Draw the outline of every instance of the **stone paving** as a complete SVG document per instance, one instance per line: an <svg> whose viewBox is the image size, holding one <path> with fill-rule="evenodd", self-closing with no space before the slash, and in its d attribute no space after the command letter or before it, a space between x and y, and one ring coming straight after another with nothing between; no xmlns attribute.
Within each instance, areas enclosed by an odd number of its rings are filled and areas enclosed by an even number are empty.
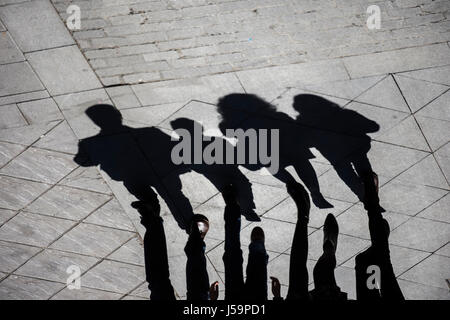
<svg viewBox="0 0 450 320"><path fill-rule="evenodd" d="M353 0L344 6L333 1L154 1L132 0L91 1L41 0L26 1L0 0L0 299L148 299L149 294L145 280L142 241L143 230L137 213L129 204L134 200L120 181L114 180L98 167L81 167L74 160L79 140L97 134L100 130L83 112L97 103L111 104L120 110L126 125L137 128L154 126L170 134L170 120L185 116L200 122L213 133L220 121L215 105L219 97L236 92L257 94L294 119L298 115L291 105L294 95L309 93L321 96L377 122L381 129L371 135L372 147L368 156L380 179L380 198L391 228L390 243L394 269L406 299L449 299L450 239L449 201L450 157L450 54L448 24L448 2L420 0L374 1L382 10L381 30L368 30L365 24L367 2ZM339 286L355 299L354 256L370 244L366 217L362 205L319 151L312 149L316 158L312 160L323 194L335 208L323 210L313 207L311 213L309 271L320 255L323 221L328 211L336 215L340 228L336 275ZM240 168L251 181L260 222L243 221L241 237L245 257L251 229L256 225L264 227L269 255L269 275L279 276L284 296L287 288L290 246L295 225L294 204L279 181L272 177ZM183 192L190 200L195 212L207 215L212 223L206 239L210 282L218 280L223 291L223 201L217 189L201 175L191 172L181 176ZM178 298L185 299L185 257L183 249L187 236L179 227L166 205L162 202L172 282ZM64 24L68 4L79 4L82 13L81 30L70 33ZM71 290L66 286L67 268L72 265L81 268L81 290ZM169 183L169 177L161 176L161 183ZM129 150L140 152L134 144Z"/></svg>

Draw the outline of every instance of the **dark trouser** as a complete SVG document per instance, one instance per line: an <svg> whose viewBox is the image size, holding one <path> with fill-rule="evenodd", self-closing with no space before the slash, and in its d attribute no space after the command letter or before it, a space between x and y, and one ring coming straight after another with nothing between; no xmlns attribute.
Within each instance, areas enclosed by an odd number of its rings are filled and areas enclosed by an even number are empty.
<svg viewBox="0 0 450 320"><path fill-rule="evenodd" d="M317 262L314 268L313 273L314 285L316 289L324 288L325 289L336 290L337 286L335 278L334 271L336 267L336 259L334 251L330 250L325 250Z"/></svg>
<svg viewBox="0 0 450 320"><path fill-rule="evenodd" d="M225 300L242 300L263 301L267 300L267 269L268 257L263 242L258 241L252 242L249 246L249 254L246 272L247 279L244 285L243 276L243 262L242 251L240 247L240 229L241 225L240 212L240 207L237 205L227 205L225 209L225 251L223 257L225 268Z"/></svg>
<svg viewBox="0 0 450 320"><path fill-rule="evenodd" d="M306 221L299 220L296 225L292 246L290 258L289 279L289 287L286 299L288 300L301 299L308 299L308 272L307 267L308 245L308 230Z"/></svg>
<svg viewBox="0 0 450 320"><path fill-rule="evenodd" d="M249 246L249 253L247 267L246 272L247 278L245 284L245 288L246 300L259 301L267 301L267 270L268 256L265 249L264 242L260 241L253 241Z"/></svg>
<svg viewBox="0 0 450 320"><path fill-rule="evenodd" d="M225 269L225 300L230 300L234 301L241 300L244 286L243 275L243 262L242 251L240 245L240 234L241 222L240 209L238 205L227 205L225 208L225 250L223 258Z"/></svg>
<svg viewBox="0 0 450 320"><path fill-rule="evenodd" d="M148 286L151 292L150 299L155 300L175 300L174 291L170 281L169 267L168 262L166 242L162 218L158 217L144 217L142 223L146 229L146 232L144 236L144 251L145 263L146 279L149 284Z"/></svg>
<svg viewBox="0 0 450 320"><path fill-rule="evenodd" d="M206 266L205 247L205 243L201 238L199 233L194 232L190 235L184 250L187 256L186 272L187 292L187 300L194 301L201 301L209 299L209 279Z"/></svg>
<svg viewBox="0 0 450 320"><path fill-rule="evenodd" d="M375 300L379 299L394 300L404 300L404 297L396 279L390 259L388 240L388 225L386 220L382 218L377 205L369 207L368 211L369 219L369 227L372 243L371 247L359 254L355 258L356 288L357 300ZM373 271L368 272L368 266L377 266L380 272L379 277L379 288L369 288L367 281L369 277L374 276Z"/></svg>

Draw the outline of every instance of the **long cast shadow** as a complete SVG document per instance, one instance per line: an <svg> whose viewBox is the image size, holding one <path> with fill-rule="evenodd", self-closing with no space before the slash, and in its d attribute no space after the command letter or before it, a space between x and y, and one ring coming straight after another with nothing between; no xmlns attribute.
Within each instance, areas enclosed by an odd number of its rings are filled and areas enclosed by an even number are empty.
<svg viewBox="0 0 450 320"><path fill-rule="evenodd" d="M220 191L224 184L235 183L239 191L241 200L246 210L242 213L249 221L260 221L254 210L253 196L249 180L241 173L236 165L194 164L189 163L175 164L171 157L171 152L178 142L173 140L169 134L156 127L132 128L123 124L120 111L110 105L100 104L89 107L86 113L93 122L100 127L100 132L96 135L79 141L79 151L74 159L76 163L82 166L98 166L109 175L111 179L122 182L126 189L139 200L144 200L151 196L149 186L154 187L159 195L164 199L180 228L187 230L193 214L193 209L189 200L182 191L181 175L190 171L195 171L205 176ZM177 119L171 123L177 129L182 128L192 132L195 121L188 119ZM203 148L213 141L203 141ZM228 141L223 144L227 146Z"/></svg>
<svg viewBox="0 0 450 320"><path fill-rule="evenodd" d="M333 206L322 196L316 172L309 161L315 157L309 149L315 147L329 162L342 180L361 201L363 190L359 177L359 173L372 170L367 156L370 146L371 138L366 134L380 130L378 124L354 111L341 108L340 106L319 96L306 94L295 96L293 103L293 108L300 113L296 120L283 113L276 110L276 107L255 95L235 93L222 97L217 105L218 111L222 115L222 120L219 126L224 135L227 129L278 129L280 138L279 148L280 170L272 175L285 184L295 179L289 173L285 168L292 166L309 191L314 204L320 208L329 208ZM258 170L266 165L259 163L255 165L243 165L250 170ZM238 111L245 115L243 122L237 119Z"/></svg>

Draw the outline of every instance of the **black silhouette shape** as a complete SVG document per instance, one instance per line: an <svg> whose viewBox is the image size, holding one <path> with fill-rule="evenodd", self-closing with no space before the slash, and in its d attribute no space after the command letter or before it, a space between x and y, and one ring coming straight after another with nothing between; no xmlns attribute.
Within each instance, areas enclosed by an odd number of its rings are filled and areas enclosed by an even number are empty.
<svg viewBox="0 0 450 320"><path fill-rule="evenodd" d="M170 281L170 277L166 241L163 223L163 220L160 216L160 206L155 193L150 188L148 199L133 202L132 206L137 209L141 216L141 223L146 229L143 241L144 243L144 251L146 278L150 292L150 300L171 301L176 300L173 287Z"/></svg>
<svg viewBox="0 0 450 320"><path fill-rule="evenodd" d="M298 124L304 127L306 132L304 137L308 147L315 147L331 164L344 183L362 200L362 187L360 177L363 172L368 172L372 171L371 165L368 159L367 154L371 147L371 138L366 134L378 131L380 126L373 121L352 110L342 108L336 104L319 96L308 94L295 95L293 108L300 113L296 119Z"/></svg>
<svg viewBox="0 0 450 320"><path fill-rule="evenodd" d="M226 204L224 213L225 227L225 248L223 258L225 269L225 300L230 301L263 301L267 300L267 270L268 256L265 249L264 238L264 231L259 227L255 227L252 231L246 273L247 279L244 283L243 270L243 259L240 241L241 219L240 206L236 194L236 190L233 184L225 187L222 193Z"/></svg>
<svg viewBox="0 0 450 320"><path fill-rule="evenodd" d="M364 251L358 254L355 258L356 292L358 300L385 300L400 301L405 299L399 286L391 263L388 239L390 231L389 224L382 216L382 210L379 204L377 180L375 176L369 172L363 174L362 177L364 188L364 205L367 211L369 222L369 229L371 241L371 246ZM374 272L379 272L372 268L376 266L380 272L377 276ZM372 277L372 279L367 278Z"/></svg>
<svg viewBox="0 0 450 320"><path fill-rule="evenodd" d="M308 273L306 264L308 253L308 231L307 227L309 219L310 203L308 194L301 184L294 182L289 182L287 185L288 192L294 200L297 206L297 213L298 217L294 234L291 251L289 274L289 286L286 300L347 300L347 294L341 291L336 282L334 272L336 265L336 253L339 228L336 220L332 214L328 214L325 221L323 229L324 234L323 249L323 253L316 263L313 271L314 289L308 292ZM279 282L277 278L272 277L272 290L275 300L282 299L279 293Z"/></svg>
<svg viewBox="0 0 450 320"><path fill-rule="evenodd" d="M120 111L110 105L101 104L93 106L87 109L86 113L101 129L100 133L95 136L83 139L79 143L79 151L74 160L81 166L92 166L99 165L114 181L122 181L127 190L139 200L144 200L149 197L149 186L154 187L159 195L164 199L180 227L188 231L193 214L192 206L182 191L182 184L179 175L193 170L203 174L220 190L223 184L233 182L238 186L242 201L245 205L244 215L251 221L259 221L260 219L254 211L253 195L251 189L251 184L245 176L241 173L236 165L179 164L175 165L171 158L171 152L179 141L173 141L170 135L155 127L141 128L133 128L123 125ZM186 119L172 121L176 128L192 128L194 121ZM213 140L204 144L212 143Z"/></svg>
<svg viewBox="0 0 450 320"><path fill-rule="evenodd" d="M150 187L146 200L133 201L132 205L141 214L141 223L146 229L144 237L144 251L146 278L150 292L150 300L171 301L176 300L173 287L171 285L165 234L163 224L163 220L160 216L160 206L156 194ZM185 247L185 252L187 256L186 270L187 300L195 301L216 300L218 296L218 281L209 286L209 279L206 267L205 248L205 243L203 239L206 234L209 227L209 221L205 216L199 215L194 215L192 221L188 240ZM207 228L200 229L198 224L203 226L207 225Z"/></svg>
<svg viewBox="0 0 450 320"><path fill-rule="evenodd" d="M329 208L333 206L325 200L321 193L316 173L309 160L314 157L307 144L309 131L308 128L297 125L289 116L281 112L276 111L276 107L253 94L239 94L235 93L222 97L219 101L217 106L222 118L219 128L225 135L227 129L244 129L242 130L254 129L279 130L279 169L277 173L272 173L276 178L285 183L295 180L285 168L292 165L300 178L307 187L310 192L315 205L321 208ZM247 163L244 166L248 169L254 171L268 166L259 162L253 165ZM239 121L237 114L245 114L244 120Z"/></svg>

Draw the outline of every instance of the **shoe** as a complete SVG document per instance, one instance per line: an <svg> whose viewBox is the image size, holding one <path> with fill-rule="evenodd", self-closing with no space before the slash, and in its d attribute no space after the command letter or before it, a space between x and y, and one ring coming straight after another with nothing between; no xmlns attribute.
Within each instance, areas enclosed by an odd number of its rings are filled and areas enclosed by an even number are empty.
<svg viewBox="0 0 450 320"><path fill-rule="evenodd" d="M324 250L328 249L331 245L333 251L336 252L339 229L337 221L334 216L333 214L329 213L326 218L325 221L323 229L324 234L324 238L323 245Z"/></svg>
<svg viewBox="0 0 450 320"><path fill-rule="evenodd" d="M312 200L314 204L317 208L323 209L327 209L334 208L334 206L326 200L320 192L318 193L313 193L311 194Z"/></svg>
<svg viewBox="0 0 450 320"><path fill-rule="evenodd" d="M198 232L202 240L203 239L204 239L209 229L209 221L207 217L203 215L199 214L195 214L192 219L190 234L194 232Z"/></svg>
<svg viewBox="0 0 450 320"><path fill-rule="evenodd" d="M309 222L309 214L311 205L309 196L303 185L295 181L289 181L286 185L288 194L292 197L297 206L298 212L298 219L304 219Z"/></svg>
<svg viewBox="0 0 450 320"><path fill-rule="evenodd" d="M261 241L263 242L265 241L265 237L263 229L261 227L255 226L257 227L254 227L251 233L251 242L257 241Z"/></svg>

